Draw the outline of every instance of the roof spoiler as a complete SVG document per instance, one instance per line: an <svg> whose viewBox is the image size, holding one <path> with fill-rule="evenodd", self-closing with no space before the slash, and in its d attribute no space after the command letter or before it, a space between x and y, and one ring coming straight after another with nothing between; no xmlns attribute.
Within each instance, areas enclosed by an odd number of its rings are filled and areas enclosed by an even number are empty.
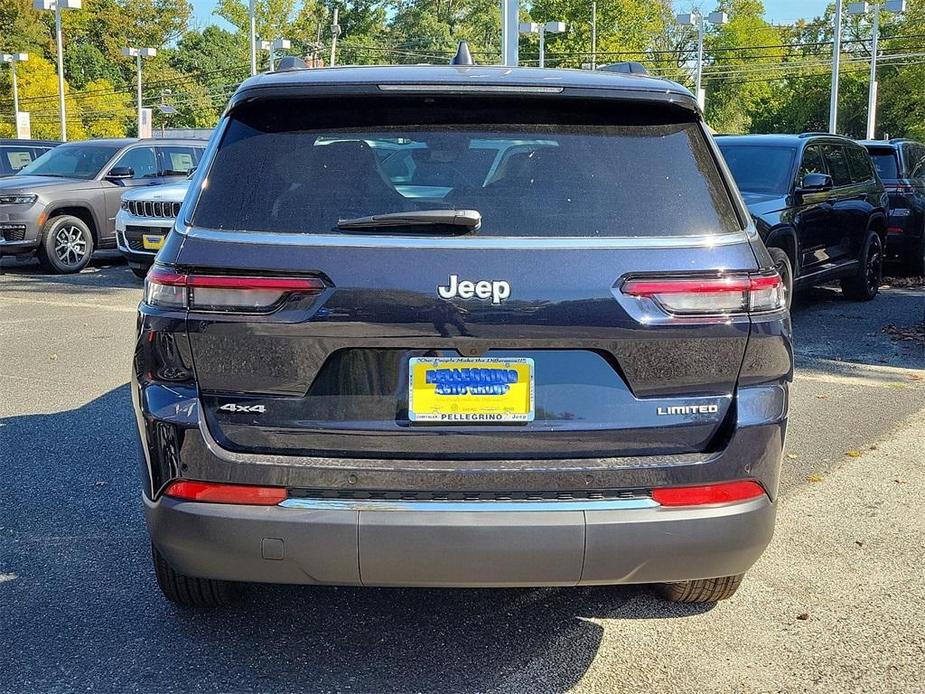
<svg viewBox="0 0 925 694"><path fill-rule="evenodd" d="M296 70L308 69L307 64L300 58L296 56L285 56L280 59L276 68L276 72L282 72Z"/></svg>
<svg viewBox="0 0 925 694"><path fill-rule="evenodd" d="M633 61L623 61L599 66L597 69L601 71L612 72L627 74L649 75L648 71L641 63Z"/></svg>

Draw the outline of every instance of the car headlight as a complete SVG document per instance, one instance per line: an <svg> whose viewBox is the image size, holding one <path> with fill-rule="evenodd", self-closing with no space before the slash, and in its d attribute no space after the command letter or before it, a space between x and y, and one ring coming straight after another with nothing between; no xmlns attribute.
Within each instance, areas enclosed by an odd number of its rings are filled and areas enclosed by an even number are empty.
<svg viewBox="0 0 925 694"><path fill-rule="evenodd" d="M121 200L121 209L126 210L128 210L129 206L129 202L125 200Z"/></svg>
<svg viewBox="0 0 925 694"><path fill-rule="evenodd" d="M9 195L0 195L0 204L33 204L37 199L37 195L33 194L11 194Z"/></svg>

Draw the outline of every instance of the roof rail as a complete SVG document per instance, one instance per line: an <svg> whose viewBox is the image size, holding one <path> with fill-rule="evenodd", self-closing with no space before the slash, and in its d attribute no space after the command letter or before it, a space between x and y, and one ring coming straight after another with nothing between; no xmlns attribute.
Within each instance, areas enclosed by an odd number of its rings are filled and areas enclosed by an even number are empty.
<svg viewBox="0 0 925 694"><path fill-rule="evenodd" d="M821 131L811 131L807 132L799 133L798 137L803 138L814 136L839 136L839 135L827 132Z"/></svg>

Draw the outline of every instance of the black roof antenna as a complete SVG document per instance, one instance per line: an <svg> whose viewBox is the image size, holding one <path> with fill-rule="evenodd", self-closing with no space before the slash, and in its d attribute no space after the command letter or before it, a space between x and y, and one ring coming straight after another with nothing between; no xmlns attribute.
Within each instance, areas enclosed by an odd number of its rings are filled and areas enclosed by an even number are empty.
<svg viewBox="0 0 925 694"><path fill-rule="evenodd" d="M458 48L456 54L450 61L450 65L473 65L475 64L470 51L467 41L461 40L458 44Z"/></svg>

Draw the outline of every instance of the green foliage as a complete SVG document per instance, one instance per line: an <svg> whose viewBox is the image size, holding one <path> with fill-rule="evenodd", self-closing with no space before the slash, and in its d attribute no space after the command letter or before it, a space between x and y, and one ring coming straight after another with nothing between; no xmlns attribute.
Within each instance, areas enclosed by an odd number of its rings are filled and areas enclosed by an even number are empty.
<svg viewBox="0 0 925 694"><path fill-rule="evenodd" d="M135 63L120 53L125 46L158 48L158 57L144 60L144 105L155 109L155 126L208 127L214 125L236 85L249 74L248 0L219 0L216 12L235 28L192 28L190 0L84 0L83 10L63 12L68 123L70 138L135 133ZM728 12L730 23L706 29L703 82L708 123L723 132L792 132L827 129L834 11L830 4L823 16L782 27L768 24L761 0L718 0L712 4L697 3L705 13L716 8ZM498 0L257 0L257 33L261 39L288 38L294 53L326 63L330 57L332 15L337 8L341 30L337 51L338 64L445 63L454 52L457 40L466 39L478 63L494 63L500 59L500 9ZM641 61L655 74L692 87L698 35L693 27L679 27L674 20L675 3L670 0L599 0L597 7L597 64L626 60ZM925 43L925 0L910 0L904 16L882 15L877 133L925 138ZM22 108L31 112L35 136L58 136L57 84L52 13L33 11L31 0L0 0L0 51L29 51L31 60L18 66ZM860 17L845 17L838 123L840 132L859 138L866 132L871 26ZM576 68L591 61L591 0L533 0L522 5L522 21L565 21L567 32L547 35L547 66ZM0 135L13 130L10 70L4 65L0 69ZM539 43L534 35L520 38L522 62L536 64ZM158 109L162 103L178 111L167 118ZM259 52L260 70L266 65L267 53Z"/></svg>

